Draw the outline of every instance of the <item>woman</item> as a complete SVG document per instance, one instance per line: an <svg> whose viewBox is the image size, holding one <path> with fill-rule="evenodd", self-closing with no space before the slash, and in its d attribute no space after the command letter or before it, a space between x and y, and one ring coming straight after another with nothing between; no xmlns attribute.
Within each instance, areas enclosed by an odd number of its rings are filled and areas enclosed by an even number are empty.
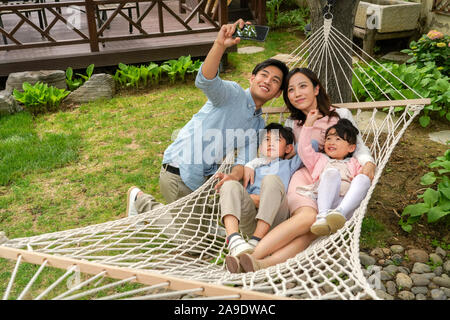
<svg viewBox="0 0 450 320"><path fill-rule="evenodd" d="M315 222L317 213L317 203L313 200L295 193L297 187L311 184L312 180L306 178L297 171L292 177L289 185L287 198L291 217L270 231L258 244L252 254L246 254L240 257L240 263L245 272L254 271L271 266L285 261L307 248L317 236L310 232L311 225ZM287 85L283 92L283 98L291 114L285 125L292 128L297 142L307 114L312 110L318 110L322 117L316 121L313 126L312 138L318 142L320 150L324 147L325 133L327 128L337 123L340 117L348 119L356 126L350 111L346 109L334 108L331 104L328 96L314 72L306 68L296 68L290 71L286 79ZM357 146L354 155L363 168L361 173L366 174L372 181L375 171L375 164L369 150L364 144L360 135L358 135ZM246 174L244 182L248 179Z"/></svg>

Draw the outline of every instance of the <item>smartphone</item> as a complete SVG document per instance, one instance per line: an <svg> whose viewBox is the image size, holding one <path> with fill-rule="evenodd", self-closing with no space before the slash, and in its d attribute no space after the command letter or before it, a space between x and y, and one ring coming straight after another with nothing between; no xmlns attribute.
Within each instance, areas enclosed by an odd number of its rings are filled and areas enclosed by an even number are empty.
<svg viewBox="0 0 450 320"><path fill-rule="evenodd" d="M232 37L234 38L239 37L244 40L248 40L261 41L261 42L265 41L267 35L269 31L269 27L268 26L258 25L245 25L241 30L238 26Z"/></svg>

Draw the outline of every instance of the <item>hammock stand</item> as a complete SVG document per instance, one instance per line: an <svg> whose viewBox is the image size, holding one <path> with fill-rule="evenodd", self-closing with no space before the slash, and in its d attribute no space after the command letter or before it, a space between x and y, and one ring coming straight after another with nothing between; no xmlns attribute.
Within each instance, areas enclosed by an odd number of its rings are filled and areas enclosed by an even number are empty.
<svg viewBox="0 0 450 320"><path fill-rule="evenodd" d="M0 240L0 257L16 262L6 289L0 292L4 299L179 299L378 299L375 292L377 275L373 276L371 282L364 277L359 260L359 240L363 218L373 191L394 148L411 122L431 100L425 99L395 76L390 74L403 88L390 86L402 96L403 100L391 100L388 94L383 91L386 101L359 101L357 94L353 91L354 103L339 102L333 105L352 109L357 124L363 110L371 110L370 122L360 129L364 142L369 146L376 162L377 168L373 182L366 197L345 226L333 235L316 239L307 249L285 262L269 268L250 273L230 274L224 267L224 258L227 253L223 228L219 227L220 208L217 195L213 187L217 181L212 178L191 194L168 205L159 206L148 212L114 221L75 229L23 238ZM325 18L324 25L299 46L291 55L293 59L289 67L306 66L319 73L324 62L327 70L335 73L349 66L334 65L332 57L346 53L358 57L357 67L364 62L371 67L352 46L352 42L332 27L332 18ZM40 266L24 288L17 288L14 283L21 267L27 264L34 264ZM262 109L267 118L278 114L280 123L287 111L285 107L274 107L278 100L269 107ZM33 285L40 276L51 278L53 282L44 290L32 291ZM230 154L225 159L217 172L229 172L235 155ZM365 87L368 82L353 72L353 77ZM376 82L369 75L369 79L381 91L380 81ZM382 121L376 121L376 114L384 116ZM398 106L404 106L404 110L398 115ZM391 83L380 74L381 81ZM353 79L347 79L349 85Z"/></svg>

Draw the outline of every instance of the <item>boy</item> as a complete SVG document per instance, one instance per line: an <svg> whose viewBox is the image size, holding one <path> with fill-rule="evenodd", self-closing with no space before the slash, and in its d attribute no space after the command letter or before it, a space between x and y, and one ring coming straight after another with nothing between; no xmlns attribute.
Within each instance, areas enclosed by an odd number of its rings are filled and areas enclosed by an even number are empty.
<svg viewBox="0 0 450 320"><path fill-rule="evenodd" d="M284 158L292 152L294 145L294 135L291 129L273 122L264 128L266 132L262 139L260 148L261 158L257 158L244 165L255 170L254 183L248 185L246 189L237 181L226 181L220 190L221 217L226 229L229 254L226 258L226 265L228 270L233 273L240 272L239 261L239 256L253 251L258 242L269 230L289 217L289 212L287 204L286 193L291 176L302 165L298 154L289 160ZM239 227L243 234L253 237L248 242L243 239L239 232Z"/></svg>
<svg viewBox="0 0 450 320"><path fill-rule="evenodd" d="M238 157L230 174L219 174L220 182L215 186L218 190L226 180L239 180L243 177L243 165L255 157L257 146L257 134L264 126L261 107L267 102L280 95L284 87L284 79L288 72L288 68L283 62L273 59L269 59L257 65L254 69L250 78L250 87L245 90L235 82L222 80L218 74L219 64L226 49L240 42L240 38L231 38L238 24L241 29L244 25L244 20L240 19L235 23L222 26L212 47L200 69L196 79L196 86L204 92L208 99L206 103L180 131L176 139L165 151L160 174L160 190L168 204L187 195L202 185L206 178L214 174L226 153L236 147L238 151ZM131 187L128 192L127 207L127 215L133 215L150 210L154 207L153 196L145 194L136 187ZM227 134L227 130L238 130L252 134L248 139L243 139L237 134L230 138ZM210 140L210 132L220 133L221 139Z"/></svg>

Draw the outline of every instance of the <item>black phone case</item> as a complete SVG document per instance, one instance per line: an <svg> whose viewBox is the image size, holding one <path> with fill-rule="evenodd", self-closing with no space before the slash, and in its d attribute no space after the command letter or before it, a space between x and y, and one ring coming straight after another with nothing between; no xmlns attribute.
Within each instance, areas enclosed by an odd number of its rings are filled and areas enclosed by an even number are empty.
<svg viewBox="0 0 450 320"><path fill-rule="evenodd" d="M269 31L269 27L268 26L260 25L254 25L257 36L256 37L238 36L243 40L251 40L263 42L266 38ZM234 34L233 33L233 38L234 38L238 37L237 32L236 30Z"/></svg>

